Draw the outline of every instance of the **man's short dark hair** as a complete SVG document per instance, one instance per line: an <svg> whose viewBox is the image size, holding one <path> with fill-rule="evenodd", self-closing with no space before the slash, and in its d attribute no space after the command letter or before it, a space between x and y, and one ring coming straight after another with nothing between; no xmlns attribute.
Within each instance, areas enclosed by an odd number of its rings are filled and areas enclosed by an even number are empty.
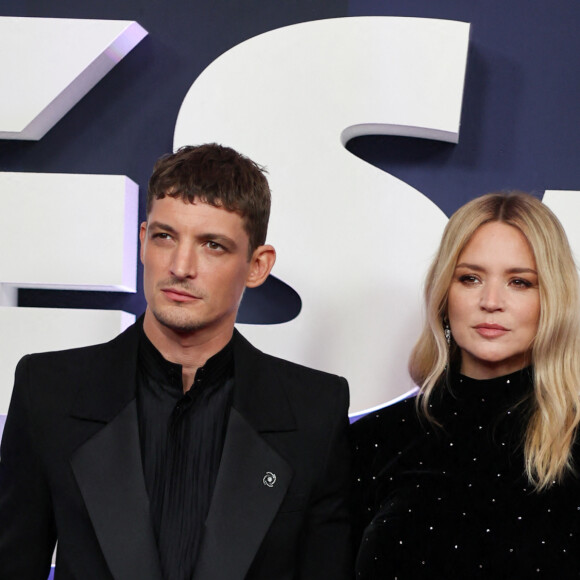
<svg viewBox="0 0 580 580"><path fill-rule="evenodd" d="M238 213L242 217L244 228L249 237L249 255L259 246L265 243L269 218L271 201L270 191L264 168L231 148L212 143L195 146L183 146L174 153L162 156L155 165L149 182L146 211L148 217L154 200L167 196L191 203L197 200Z"/></svg>

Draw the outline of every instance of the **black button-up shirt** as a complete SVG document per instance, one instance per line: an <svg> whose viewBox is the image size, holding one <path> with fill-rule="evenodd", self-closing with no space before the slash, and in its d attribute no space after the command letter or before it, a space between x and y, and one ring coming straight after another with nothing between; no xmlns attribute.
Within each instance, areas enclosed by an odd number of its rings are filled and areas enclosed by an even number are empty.
<svg viewBox="0 0 580 580"><path fill-rule="evenodd" d="M183 394L182 366L165 360L142 331L139 349L139 362L137 378L137 395L140 439L144 473L164 579L169 580L190 580L194 570L204 524L209 509L222 452L233 387L234 367L232 341L207 361L205 365L197 370L192 387Z"/></svg>

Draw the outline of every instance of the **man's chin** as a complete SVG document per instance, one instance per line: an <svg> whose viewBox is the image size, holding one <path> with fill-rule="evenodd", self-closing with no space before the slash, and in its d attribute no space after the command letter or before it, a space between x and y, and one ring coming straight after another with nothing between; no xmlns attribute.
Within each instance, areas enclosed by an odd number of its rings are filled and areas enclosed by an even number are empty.
<svg viewBox="0 0 580 580"><path fill-rule="evenodd" d="M200 330L206 326L203 322L196 320L190 316L184 315L184 313L160 312L155 312L154 310L153 314L158 323L170 330L178 334L188 334Z"/></svg>

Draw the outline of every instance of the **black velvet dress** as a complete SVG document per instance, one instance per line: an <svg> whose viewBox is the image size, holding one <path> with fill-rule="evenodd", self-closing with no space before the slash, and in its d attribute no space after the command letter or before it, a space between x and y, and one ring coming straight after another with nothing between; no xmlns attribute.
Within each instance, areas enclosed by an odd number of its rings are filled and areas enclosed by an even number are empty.
<svg viewBox="0 0 580 580"><path fill-rule="evenodd" d="M450 386L440 390L441 395L433 397L431 411L443 426L443 430L418 417L414 397L365 416L353 425L355 456L354 494L355 539L359 544L356 572L356 580L385 579L512 579L545 578L555 579L580 578L580 480L573 476L541 493L535 492L526 479L521 444L527 405L517 403L529 396L532 388L530 369L525 369L514 374L490 380L478 381L456 374L451 377Z"/></svg>

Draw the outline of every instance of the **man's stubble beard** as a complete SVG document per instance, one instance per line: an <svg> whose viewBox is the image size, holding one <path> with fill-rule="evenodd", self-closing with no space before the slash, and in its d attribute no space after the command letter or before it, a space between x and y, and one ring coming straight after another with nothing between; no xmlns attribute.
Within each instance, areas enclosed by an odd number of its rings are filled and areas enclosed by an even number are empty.
<svg viewBox="0 0 580 580"><path fill-rule="evenodd" d="M152 309L152 312L156 320L163 326L179 334L189 334L200 330L204 328L208 325L208 321L195 320L194 316L190 313L185 312L178 307L173 306L171 311Z"/></svg>
<svg viewBox="0 0 580 580"><path fill-rule="evenodd" d="M196 319L196 315L188 311L185 304L181 307L176 304L166 307L152 307L151 310L154 317L161 325L179 334L186 334L198 331L209 325L208 321ZM157 286L157 290L164 288L173 288L184 291L194 296L201 300L205 300L205 296L203 292L180 280L172 277L158 282Z"/></svg>

